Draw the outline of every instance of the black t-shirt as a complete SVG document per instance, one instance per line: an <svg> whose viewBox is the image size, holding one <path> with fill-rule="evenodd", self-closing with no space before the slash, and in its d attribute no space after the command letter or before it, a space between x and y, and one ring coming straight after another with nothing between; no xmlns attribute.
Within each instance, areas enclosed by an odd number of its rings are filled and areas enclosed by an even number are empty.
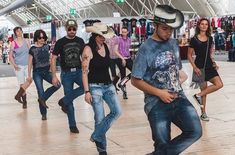
<svg viewBox="0 0 235 155"><path fill-rule="evenodd" d="M58 56L59 55L60 55L61 65L62 70L64 70L72 68L81 68L81 61L80 57L82 53L85 44L83 40L83 39L76 36L74 39L69 39L66 37L64 37L58 40L55 45L54 49L53 54Z"/></svg>
<svg viewBox="0 0 235 155"><path fill-rule="evenodd" d="M32 55L33 59L33 70L38 69L49 69L50 64L49 62L50 52L49 54L50 47L49 45L45 44L41 47L32 46L29 51L29 54Z"/></svg>
<svg viewBox="0 0 235 155"><path fill-rule="evenodd" d="M192 37L190 41L190 45L189 47L193 48L195 52L196 57L195 61L195 65L199 68L203 68L205 62L206 52L208 52L207 55L206 65L205 68L208 69L213 68L212 61L210 56L211 52L210 50L212 46L213 42L213 38L211 37L209 37L209 46L208 51L206 51L207 49L207 43L208 45L207 41L203 42L198 39L197 37L193 37L193 39Z"/></svg>

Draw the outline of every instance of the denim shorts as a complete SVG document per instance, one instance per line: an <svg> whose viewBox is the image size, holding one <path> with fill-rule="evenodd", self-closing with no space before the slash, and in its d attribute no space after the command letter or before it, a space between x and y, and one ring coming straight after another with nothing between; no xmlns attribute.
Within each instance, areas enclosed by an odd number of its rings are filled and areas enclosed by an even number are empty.
<svg viewBox="0 0 235 155"><path fill-rule="evenodd" d="M27 76L28 78L28 65L22 66L23 65L18 65L19 69L20 68L17 72L15 69L15 72L19 85L24 84L26 81Z"/></svg>

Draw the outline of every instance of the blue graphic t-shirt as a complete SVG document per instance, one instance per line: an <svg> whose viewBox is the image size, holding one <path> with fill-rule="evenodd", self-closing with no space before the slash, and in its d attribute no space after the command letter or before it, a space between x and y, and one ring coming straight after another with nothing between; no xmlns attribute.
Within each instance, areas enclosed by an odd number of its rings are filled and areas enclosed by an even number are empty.
<svg viewBox="0 0 235 155"><path fill-rule="evenodd" d="M179 94L180 96L184 96L182 88L179 81L179 71L182 67L181 60L179 54L179 50L176 39L171 39L166 42L160 42L156 41L151 38L148 38L145 43L141 45L138 53L133 65L132 74L133 77L144 80L144 81L153 86L160 89L166 89L170 92L174 92ZM153 107L160 98L156 96L145 93L145 112L148 114Z"/></svg>

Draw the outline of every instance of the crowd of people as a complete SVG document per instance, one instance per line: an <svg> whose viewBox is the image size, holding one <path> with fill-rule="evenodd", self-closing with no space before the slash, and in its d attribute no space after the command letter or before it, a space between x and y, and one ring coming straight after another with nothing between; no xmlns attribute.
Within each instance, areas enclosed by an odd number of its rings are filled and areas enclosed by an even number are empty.
<svg viewBox="0 0 235 155"><path fill-rule="evenodd" d="M106 133L112 125L120 116L122 112L120 101L116 93L121 89L123 95L123 99L128 99L126 85L130 79L132 84L145 93L145 105L144 109L148 118L152 133L152 138L154 142L154 150L150 155L176 155L182 152L201 137L202 131L200 120L209 121L209 117L206 114L205 108L206 104L206 95L220 89L223 85L222 81L217 71L218 67L215 62L212 56L213 44L210 33L210 25L208 19L201 19L198 23L195 35L191 40L188 55L188 59L197 75L201 74L200 69L205 68L205 81L200 84L201 91L193 96L201 108L202 115L199 118L195 109L184 93L181 84L185 79L181 80L182 74L182 66L177 41L171 37L174 29L178 29L183 25L184 19L182 12L167 5L158 5L154 13L154 34L142 44L133 62L130 52L131 39L128 36L128 28L122 27L120 36L116 36L113 29L99 21L91 24L86 27L86 31L91 34L89 41L86 45L82 39L76 36L78 26L76 20L71 19L67 20L65 25L66 35L57 41L51 54L50 47L47 43L48 38L44 30L40 29L34 32L34 45L31 46L28 40L23 37L22 27L18 27L14 28L15 39L10 43L9 60L14 68L19 85L19 89L14 98L22 104L22 108L27 109L27 89L34 80L38 95L39 110L43 121L47 120L47 109L49 108L46 102L62 85L64 92L64 96L58 100L58 104L66 115L67 113L69 129L71 133L79 133L76 123L74 104L74 99L84 94L84 100L93 107L94 115L94 130L91 136L90 140L96 144L97 150L100 155L106 155L107 144ZM171 123L174 123L183 132L171 140ZM60 59L61 71L59 80L56 73L56 63L59 57ZM43 81L46 81L52 85L44 91ZM105 115L104 106L104 102L108 105L109 113ZM192 55L195 51L196 57L194 62ZM208 86L207 81L213 84ZM109 67L111 70L111 77L109 73ZM126 68L130 71L126 74ZM117 73L117 67L120 73ZM76 83L77 87L73 88Z"/></svg>

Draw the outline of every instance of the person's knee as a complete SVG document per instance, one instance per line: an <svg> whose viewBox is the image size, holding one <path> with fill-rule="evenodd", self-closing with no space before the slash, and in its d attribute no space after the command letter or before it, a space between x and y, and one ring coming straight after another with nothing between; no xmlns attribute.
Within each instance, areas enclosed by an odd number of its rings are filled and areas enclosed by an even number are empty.
<svg viewBox="0 0 235 155"><path fill-rule="evenodd" d="M120 108L118 108L110 112L110 115L115 119L117 119L121 116L122 112Z"/></svg>
<svg viewBox="0 0 235 155"><path fill-rule="evenodd" d="M218 83L218 89L221 89L223 86L223 82L222 81Z"/></svg>
<svg viewBox="0 0 235 155"><path fill-rule="evenodd" d="M198 138L199 140L202 135L202 129L201 125L197 127L191 134L191 135L195 142L196 140L197 142Z"/></svg>

